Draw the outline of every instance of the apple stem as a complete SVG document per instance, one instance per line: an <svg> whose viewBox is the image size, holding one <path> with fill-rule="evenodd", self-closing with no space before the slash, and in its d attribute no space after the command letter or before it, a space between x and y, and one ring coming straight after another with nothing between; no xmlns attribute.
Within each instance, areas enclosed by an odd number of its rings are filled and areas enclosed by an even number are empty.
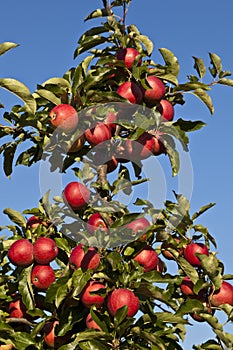
<svg viewBox="0 0 233 350"><path fill-rule="evenodd" d="M109 191L105 189L104 188L107 182L107 164L102 164L104 165L99 165L97 169L97 183L99 183L100 184L102 188L100 190L99 188L99 193L102 198L106 200L110 199L109 198Z"/></svg>

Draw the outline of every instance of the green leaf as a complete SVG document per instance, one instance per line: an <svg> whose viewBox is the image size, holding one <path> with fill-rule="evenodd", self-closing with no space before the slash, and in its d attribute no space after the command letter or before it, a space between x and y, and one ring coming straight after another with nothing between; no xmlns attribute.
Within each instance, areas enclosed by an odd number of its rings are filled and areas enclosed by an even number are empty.
<svg viewBox="0 0 233 350"><path fill-rule="evenodd" d="M38 347L36 346L37 342L37 341L32 338L31 335L25 332L15 332L13 337L15 345L16 343L17 345L17 349L24 350L26 350L30 345L34 345L38 350Z"/></svg>
<svg viewBox="0 0 233 350"><path fill-rule="evenodd" d="M178 174L180 167L180 160L178 151L175 148L173 144L171 144L171 140L173 139L168 136L170 135L164 135L163 138L163 143L165 147L167 155L168 155L172 169L172 176L176 176Z"/></svg>
<svg viewBox="0 0 233 350"><path fill-rule="evenodd" d="M84 20L85 21L95 18L101 17L105 17L108 16L107 10L105 9L98 9L94 11L89 14Z"/></svg>
<svg viewBox="0 0 233 350"><path fill-rule="evenodd" d="M12 42L4 42L0 44L0 56L4 54L6 52L20 45Z"/></svg>
<svg viewBox="0 0 233 350"><path fill-rule="evenodd" d="M212 202L213 203L210 203L206 205L201 207L198 212L196 212L192 215L192 219L193 221L198 217L208 210L214 206L215 206L216 203Z"/></svg>
<svg viewBox="0 0 233 350"><path fill-rule="evenodd" d="M215 113L214 112L214 108L211 97L203 90L203 89L199 88L197 89L193 91L192 90L192 95L193 94L198 97L198 98L202 100L208 108L211 114Z"/></svg>
<svg viewBox="0 0 233 350"><path fill-rule="evenodd" d="M1 78L0 81L0 87L1 87L9 91L14 94L19 98L25 103L25 108L29 113L34 114L35 114L37 106L36 107L36 102L34 98L31 94L28 88L22 83L17 80L10 78Z"/></svg>
<svg viewBox="0 0 233 350"><path fill-rule="evenodd" d="M159 50L161 54L162 55L165 62L168 67L168 70L165 72L169 73L168 72L172 74L176 77L179 75L180 67L180 66L177 59L174 54L174 53L169 50L165 48L160 48Z"/></svg>
<svg viewBox="0 0 233 350"><path fill-rule="evenodd" d="M118 327L125 319L127 315L128 310L128 306L124 306L120 308L119 308L116 313L114 317L114 323L115 327Z"/></svg>
<svg viewBox="0 0 233 350"><path fill-rule="evenodd" d="M141 41L145 48L146 48L147 54L149 57L152 54L153 50L153 42L147 37L149 36L142 35L140 34L137 38Z"/></svg>
<svg viewBox="0 0 233 350"><path fill-rule="evenodd" d="M233 79L222 78L218 80L218 83L224 85L233 87Z"/></svg>
<svg viewBox="0 0 233 350"><path fill-rule="evenodd" d="M80 42L78 47L75 51L74 54L74 58L75 58L82 53L83 53L91 49L92 48L104 43L108 41L108 38L98 35L93 35L95 36L91 36L84 38L86 39Z"/></svg>
<svg viewBox="0 0 233 350"><path fill-rule="evenodd" d="M195 62L194 67L197 71L200 78L203 78L205 76L206 72L206 67L203 60L200 58L198 58L193 56L193 58Z"/></svg>
<svg viewBox="0 0 233 350"><path fill-rule="evenodd" d="M26 221L22 214L18 211L14 210L10 208L7 208L3 210L3 213L7 215L11 221L20 226L21 227L26 227Z"/></svg>
<svg viewBox="0 0 233 350"><path fill-rule="evenodd" d="M51 84L55 85L59 85L57 86L61 87L65 89L68 89L70 92L70 84L66 79L58 77L53 77L55 78L51 78L45 81L42 85L43 87L47 87L45 86Z"/></svg>
<svg viewBox="0 0 233 350"><path fill-rule="evenodd" d="M222 71L222 66L221 59L217 54L213 53L209 53L210 61L213 66L213 67L210 71L214 78L218 75L220 75Z"/></svg>
<svg viewBox="0 0 233 350"><path fill-rule="evenodd" d="M41 97L56 105L59 105L61 103L61 99L57 97L54 93L45 89L40 89L36 90L35 94L37 94Z"/></svg>
<svg viewBox="0 0 233 350"><path fill-rule="evenodd" d="M3 166L5 174L9 178L12 173L13 167L13 163L15 152L17 147L17 143L15 142L13 143L12 143L6 148L5 149L3 153L4 158L3 162Z"/></svg>
<svg viewBox="0 0 233 350"><path fill-rule="evenodd" d="M175 123L174 121L173 126L179 126L179 127L182 131L189 132L200 130L202 127L206 125L207 124L201 121L198 121L184 120L180 118Z"/></svg>
<svg viewBox="0 0 233 350"><path fill-rule="evenodd" d="M179 265L185 273L186 275L190 277L190 278L194 284L198 281L199 277L199 276L195 268L190 264L189 263L186 259L182 257L178 257L177 261Z"/></svg>
<svg viewBox="0 0 233 350"><path fill-rule="evenodd" d="M35 305L34 301L33 292L31 281L31 274L32 266L30 266L25 268L24 268L21 273L19 279L19 292L22 296L22 300L27 309L34 309Z"/></svg>

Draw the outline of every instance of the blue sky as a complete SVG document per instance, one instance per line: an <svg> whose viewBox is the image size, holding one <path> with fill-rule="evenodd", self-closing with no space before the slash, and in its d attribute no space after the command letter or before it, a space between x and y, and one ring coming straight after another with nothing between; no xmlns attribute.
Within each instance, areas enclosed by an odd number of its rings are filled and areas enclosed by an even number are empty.
<svg viewBox="0 0 233 350"><path fill-rule="evenodd" d="M37 85L52 77L61 76L71 67L77 65L78 61L72 58L79 36L97 22L83 22L84 17L96 8L101 6L101 1L95 0L80 1L68 0L64 2L42 0L34 3L28 0L16 2L9 0L1 3L0 42L12 41L21 45L15 49L0 57L0 76L18 79L24 83L33 91ZM233 231L232 212L233 180L233 163L232 159L233 143L232 133L233 125L232 103L233 99L233 88L216 85L210 93L215 107L215 113L212 117L207 108L194 97L190 96L184 106L176 108L176 118L202 120L208 125L200 131L190 135L190 157L193 174L193 187L190 198L192 212L210 202L216 202L216 206L202 216L200 222L208 227L211 234L216 238L218 245L218 257L225 263L225 273L233 273L232 259ZM207 66L209 65L209 52L214 52L222 58L223 69L233 71L233 43L232 39L233 1L227 0L217 5L211 0L190 2L186 0L173 1L133 0L127 18L127 23L137 25L142 34L147 35L154 42L154 51L152 57L156 62L162 62L158 49L164 47L174 52L181 66L180 81L184 83L186 75L194 74L192 56L203 58ZM8 224L7 218L1 212L7 206L19 211L36 206L40 197L39 175L38 165L30 169L18 166L9 181L0 173L1 190L0 203L0 225ZM184 345L184 349L191 349L191 344L201 342L208 334L202 324L195 324ZM0 99L7 109L19 101L8 93L0 89ZM169 191L170 187L177 184L174 178L168 188L167 197L174 199ZM2 119L3 109L0 115Z"/></svg>

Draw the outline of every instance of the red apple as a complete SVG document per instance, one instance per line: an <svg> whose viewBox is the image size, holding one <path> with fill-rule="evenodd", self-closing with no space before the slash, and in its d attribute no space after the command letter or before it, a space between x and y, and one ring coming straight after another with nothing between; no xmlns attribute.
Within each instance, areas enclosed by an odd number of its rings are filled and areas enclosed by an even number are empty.
<svg viewBox="0 0 233 350"><path fill-rule="evenodd" d="M55 328L59 323L59 321L57 320L52 320L54 321L50 321L45 324L43 329L45 334L44 339L44 343L45 341L46 345L52 348L54 348L56 342L57 336L55 334Z"/></svg>
<svg viewBox="0 0 233 350"><path fill-rule="evenodd" d="M134 234L139 234L144 231L144 230L150 226L150 222L145 218L140 218L135 220L134 220L127 224L126 227L127 228L132 230Z"/></svg>
<svg viewBox="0 0 233 350"><path fill-rule="evenodd" d="M36 265L33 269L31 273L31 281L34 286L38 289L40 290L44 290L50 287L50 286L55 280L55 273L54 271L50 265Z"/></svg>
<svg viewBox="0 0 233 350"><path fill-rule="evenodd" d="M134 294L134 292L126 288L118 288L113 291L109 296L107 302L107 306L108 310L113 317L116 314L117 310L124 306L128 306L128 309L127 316L130 317L134 316L138 311L139 309L139 301L138 297Z"/></svg>
<svg viewBox="0 0 233 350"><path fill-rule="evenodd" d="M122 144L118 146L115 152L115 158L116 158L118 162L122 163L126 163L133 159L133 154L132 156L133 149L132 145L133 141L129 139L126 139Z"/></svg>
<svg viewBox="0 0 233 350"><path fill-rule="evenodd" d="M63 131L67 133L74 131L76 129L79 120L77 111L71 105L67 104L61 104L56 106L49 112L50 122L51 123L53 127L58 128Z"/></svg>
<svg viewBox="0 0 233 350"><path fill-rule="evenodd" d="M223 281L221 287L212 294L210 299L211 305L218 307L219 306L223 304L228 304L232 306L233 306L233 286L229 283L225 281Z"/></svg>
<svg viewBox="0 0 233 350"><path fill-rule="evenodd" d="M23 238L14 242L11 246L8 252L8 257L11 263L12 263L17 266L27 266L33 263L34 259L33 250L33 246L31 242L28 240Z"/></svg>
<svg viewBox="0 0 233 350"><path fill-rule="evenodd" d="M212 315L214 314L215 310L213 309L209 306L208 306L206 302L203 302L204 310L199 312L206 313ZM190 314L193 319L198 322L205 322L206 320L196 312L194 312Z"/></svg>
<svg viewBox="0 0 233 350"><path fill-rule="evenodd" d="M92 319L91 313L89 313L86 318L86 327L89 329L93 329L102 331L102 330L98 324Z"/></svg>
<svg viewBox="0 0 233 350"><path fill-rule="evenodd" d="M30 217L27 221L26 228L28 228L32 229L36 228L40 225L42 225L46 227L49 225L46 222L34 215Z"/></svg>
<svg viewBox="0 0 233 350"><path fill-rule="evenodd" d="M116 123L118 113L117 112L109 111L108 111L105 118L104 122L110 129L112 135L114 135L116 128L116 126L115 121Z"/></svg>
<svg viewBox="0 0 233 350"><path fill-rule="evenodd" d="M100 213L94 213L93 215L92 213L87 222L87 229L90 234L94 234L97 229L99 230L100 229L106 233L110 232L109 231L107 223L104 220Z"/></svg>
<svg viewBox="0 0 233 350"><path fill-rule="evenodd" d="M83 184L79 182L70 182L65 188L63 192L63 197L65 201L69 205L70 205L73 210L77 210L82 208L86 205L90 198L90 190Z"/></svg>
<svg viewBox="0 0 233 350"><path fill-rule="evenodd" d="M34 258L37 263L42 264L47 264L54 260L58 254L58 248L56 243L53 239L46 237L40 237L35 241L34 246Z"/></svg>
<svg viewBox="0 0 233 350"><path fill-rule="evenodd" d="M89 247L85 253L83 244L78 244L72 251L69 260L69 264L72 269L77 269L81 267L82 269L86 270L90 269L95 271L98 267L100 263L100 256L99 254L94 247Z"/></svg>
<svg viewBox="0 0 233 350"><path fill-rule="evenodd" d="M123 48L119 50L116 55L117 60L121 60L124 61L125 65L128 69L132 69L133 64L136 58L136 57L140 55L139 51L134 48ZM142 60L140 58L137 65L140 65L142 62Z"/></svg>
<svg viewBox="0 0 233 350"><path fill-rule="evenodd" d="M203 300L206 291L205 289L201 289L198 294L195 294L193 290L194 286L194 285L190 277L186 276L185 276L182 281L181 286L180 284L181 291L184 296L191 297L191 298L194 297L200 300Z"/></svg>
<svg viewBox="0 0 233 350"><path fill-rule="evenodd" d="M172 248L176 250L177 250L177 247L171 243L166 242L164 241L161 246L161 252L164 257L168 260L174 260L174 256L173 255L168 249L168 248ZM178 248L179 256L182 256L183 254L183 248ZM177 243L178 244L180 243L180 239L176 237L174 239Z"/></svg>
<svg viewBox="0 0 233 350"><path fill-rule="evenodd" d="M157 108L157 109L160 113L163 121L172 121L174 117L174 108L171 102L167 100L163 99L161 99Z"/></svg>
<svg viewBox="0 0 233 350"><path fill-rule="evenodd" d="M26 306L23 304L22 299L20 295L17 295L9 304L9 313L11 318L25 318L26 316Z"/></svg>
<svg viewBox="0 0 233 350"><path fill-rule="evenodd" d="M5 345L0 345L0 350L12 350L13 349L13 345L11 344L3 344Z"/></svg>
<svg viewBox="0 0 233 350"><path fill-rule="evenodd" d="M149 107L153 107L154 106L162 99L165 94L166 90L165 86L161 79L153 75L149 75L147 78L147 81L151 88L145 90L144 93L144 100Z"/></svg>
<svg viewBox="0 0 233 350"><path fill-rule="evenodd" d="M111 139L112 135L110 127L104 123L98 122L95 127L88 129L85 132L85 137L87 141L88 141L90 145L95 146L100 144L103 143L103 142Z"/></svg>
<svg viewBox="0 0 233 350"><path fill-rule="evenodd" d="M132 154L134 158L145 159L151 156L152 155L159 155L165 152L165 149L163 144L160 139L151 134L147 132L142 133L137 140L132 142Z"/></svg>
<svg viewBox="0 0 233 350"><path fill-rule="evenodd" d="M135 104L139 104L141 103L143 98L143 94L142 90L140 86L134 82L133 82L128 81L123 83L118 87L117 92L120 96L128 100L130 103Z"/></svg>
<svg viewBox="0 0 233 350"><path fill-rule="evenodd" d="M147 272L156 269L156 267L159 261L158 260L158 256L157 254L151 246L147 245L133 258L133 259L139 263L143 268L144 272Z"/></svg>
<svg viewBox="0 0 233 350"><path fill-rule="evenodd" d="M187 261L193 266L197 267L201 266L201 262L197 256L196 255L197 253L207 255L209 255L209 253L208 249L206 245L202 243L190 243L185 247L184 252L184 256Z"/></svg>
<svg viewBox="0 0 233 350"><path fill-rule="evenodd" d="M92 280L94 281L89 281L86 285L81 295L81 300L84 306L88 308L91 308L92 305L96 305L94 306L99 307L104 303L105 300L106 288L104 284L100 282L96 281Z"/></svg>

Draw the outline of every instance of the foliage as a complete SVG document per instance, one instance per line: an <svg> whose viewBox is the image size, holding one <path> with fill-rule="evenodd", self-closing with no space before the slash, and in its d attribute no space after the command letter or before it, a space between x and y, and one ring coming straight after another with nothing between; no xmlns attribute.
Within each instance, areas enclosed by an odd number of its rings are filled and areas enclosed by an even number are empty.
<svg viewBox="0 0 233 350"><path fill-rule="evenodd" d="M148 73L160 77L166 88L165 99L175 106L185 104L185 95L191 93L200 99L207 107L210 113L214 114L214 107L209 92L217 83L233 87L231 72L223 70L221 59L214 53L209 53L210 65L207 69L203 59L193 56L195 73L187 76L187 82L179 82L180 65L174 53L165 47L159 49L163 63L154 62L151 58L154 49L152 41L134 25L126 25L126 14L131 1L118 0L110 3L103 1L103 7L94 11L86 17L85 21L100 18L101 24L88 30L80 36L73 58L79 60L77 67L72 67L61 77L49 78L32 93L21 82L8 78L0 78L0 86L17 95L25 104L12 106L11 111L4 113L5 124L0 124L0 136L2 140L0 149L3 159L3 169L6 176L10 177L16 165L23 165L29 167L38 162L48 160L51 172L58 170L62 173L72 170L75 180L80 181L90 188L91 198L85 207L78 210L71 211L60 192L51 204L48 191L39 201L38 207L27 209L22 213L7 207L4 212L13 223L1 228L2 232L7 231L7 237L1 237L0 318L0 344L12 344L16 350L48 349L44 340L46 323L57 319L59 323L55 329L55 348L63 350L80 349L156 349L163 350L182 349L186 326L197 321L193 316L197 315L211 327L215 338L193 347L198 350L232 348L233 336L225 331L225 325L232 322L233 306L226 304L215 307L211 304L212 293L220 288L223 280L231 280L233 276L224 274L224 264L217 257L217 243L207 228L199 223L199 217L215 204L207 204L194 213L190 214L190 203L182 194L174 193L174 201L166 201L163 208L154 208L152 203L143 198L138 198L134 203L134 211L116 200L116 196L121 190L127 195L131 194L133 186L138 186L150 180L142 177L143 159L132 159L127 163L121 162L113 182L108 176L103 158L98 165L95 158L103 151L86 142L77 151L71 152L72 145L83 135L84 131L94 126L96 122L104 123L109 112L116 115L128 108L115 122L115 128L110 142L106 143L104 151L108 155L116 154L127 139L136 140L146 131L162 140L165 150L161 156L169 158L173 177L179 173L179 155L175 143L180 142L184 151L188 151L189 139L187 133L201 129L205 124L201 121L179 119L170 121L163 121L157 105L150 108L144 103L133 106L117 93L118 86L128 80L141 85L144 90L149 89L147 79ZM47 290L39 290L31 283L31 273L36 262L29 266L14 266L8 257L8 251L15 241L24 238L33 243L41 236L52 238L59 248L58 257L51 263L57 279ZM79 117L78 129L71 135L54 129L48 112L58 104L70 104L77 110ZM108 311L107 298L115 288L129 288L139 298L140 312L133 317L127 317L128 306L120 308L114 316ZM93 245L100 255L101 259L98 269L72 268L69 261L72 250L79 242L86 247ZM95 280L104 283L105 289L97 292L106 297L102 307L85 307L82 302L82 295L88 282ZM202 242L209 248L209 256L199 255L201 267L192 266L181 253L190 242ZM161 265L147 272L133 258L148 245L152 247L160 259ZM93 237L86 226L91 214L99 212L110 230L109 236L99 228ZM133 47L140 52L131 69L126 68L123 61L115 58L119 48ZM27 311L23 318L10 317L9 304L19 294ZM136 233L126 227L130 222L146 216L150 223L148 227ZM193 284L194 297L186 297L181 290L181 284L184 276L188 276ZM167 251L171 253L177 271L173 274L169 273L169 265L164 256L163 243L168 243ZM87 329L86 318L89 313L101 330ZM0 56L18 45L13 43L5 42L0 45ZM33 215L41 220L35 228L27 224L28 217ZM225 315L226 321L223 326L217 318L219 312ZM122 19L115 15L122 7L123 12ZM210 82L206 82L207 70L210 75ZM133 164L133 171L129 170L128 164ZM202 291L203 299L197 298ZM140 58L143 64L138 65Z"/></svg>

